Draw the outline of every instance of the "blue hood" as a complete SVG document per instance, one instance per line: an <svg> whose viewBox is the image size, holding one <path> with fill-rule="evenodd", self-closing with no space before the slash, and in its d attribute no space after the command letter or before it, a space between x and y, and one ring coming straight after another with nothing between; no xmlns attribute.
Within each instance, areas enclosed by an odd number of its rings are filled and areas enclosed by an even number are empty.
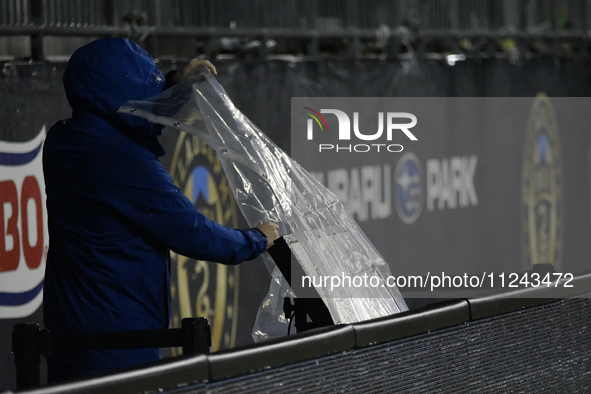
<svg viewBox="0 0 591 394"><path fill-rule="evenodd" d="M117 113L121 105L130 100L139 100L151 97L161 92L167 81L148 53L133 42L122 38L105 38L93 42L77 50L70 59L63 78L66 94L73 111L72 117L74 121L81 118L98 117L106 121L118 131L141 145L145 146L158 156L162 156L164 151L157 138L161 133L162 127L135 116Z"/></svg>

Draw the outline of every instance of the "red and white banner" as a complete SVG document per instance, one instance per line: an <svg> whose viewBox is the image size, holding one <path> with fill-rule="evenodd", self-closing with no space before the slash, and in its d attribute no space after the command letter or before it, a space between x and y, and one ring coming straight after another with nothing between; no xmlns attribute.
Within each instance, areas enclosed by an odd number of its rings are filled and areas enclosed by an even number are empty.
<svg viewBox="0 0 591 394"><path fill-rule="evenodd" d="M45 265L48 246L47 216L45 202L45 189L42 168L42 148L46 133L44 125L38 135L28 142L10 142L0 141L0 319L17 318L29 316L38 309L42 302Z"/></svg>

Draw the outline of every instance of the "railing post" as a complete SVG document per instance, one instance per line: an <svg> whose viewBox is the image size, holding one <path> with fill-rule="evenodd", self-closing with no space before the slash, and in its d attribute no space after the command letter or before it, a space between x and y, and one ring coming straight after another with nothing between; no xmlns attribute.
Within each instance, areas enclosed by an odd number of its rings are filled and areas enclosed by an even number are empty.
<svg viewBox="0 0 591 394"><path fill-rule="evenodd" d="M211 336L210 327L206 318L202 317L197 317L195 318L186 318L182 319L183 341L183 355L196 354L208 354L211 344Z"/></svg>
<svg viewBox="0 0 591 394"><path fill-rule="evenodd" d="M318 51L319 43L319 41L317 36L313 36L312 38L307 41L306 48L306 55L309 56L314 57L318 56L319 49Z"/></svg>
<svg viewBox="0 0 591 394"><path fill-rule="evenodd" d="M460 28L460 10L459 1L457 0L451 0L450 3L450 26L451 30L455 33L457 33Z"/></svg>
<svg viewBox="0 0 591 394"><path fill-rule="evenodd" d="M35 26L40 28L39 32L31 35L30 39L31 51L31 56L32 60L36 61L40 61L44 60L44 50L43 29L46 22L45 19L45 0L31 0L31 19L34 25Z"/></svg>
<svg viewBox="0 0 591 394"><path fill-rule="evenodd" d="M159 50L158 37L158 31L163 25L161 16L162 10L162 5L161 0L154 0L153 3L154 21L148 20L148 27L146 27L151 29L151 34L147 37L147 41L146 45L149 53L155 58L160 56Z"/></svg>
<svg viewBox="0 0 591 394"><path fill-rule="evenodd" d="M39 387L40 383L40 327L38 323L22 323L14 326L12 337L12 351L14 355L16 368L16 387L18 391L28 389Z"/></svg>
<svg viewBox="0 0 591 394"><path fill-rule="evenodd" d="M118 25L117 20L115 7L114 0L105 0L104 7L104 18L105 24L106 26L115 27Z"/></svg>

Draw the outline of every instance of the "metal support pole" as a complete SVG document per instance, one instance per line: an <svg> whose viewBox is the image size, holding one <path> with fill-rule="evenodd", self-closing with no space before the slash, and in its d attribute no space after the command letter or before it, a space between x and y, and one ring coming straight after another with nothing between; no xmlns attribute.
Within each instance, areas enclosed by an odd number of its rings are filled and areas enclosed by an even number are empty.
<svg viewBox="0 0 591 394"><path fill-rule="evenodd" d="M579 14L580 18L580 24L579 28L584 34L585 32L586 34L588 25L587 22L588 13L587 2L586 0L580 0L579 3L580 10Z"/></svg>
<svg viewBox="0 0 591 394"><path fill-rule="evenodd" d="M34 61L44 61L44 40L43 33L37 33L30 36L31 54L31 59Z"/></svg>
<svg viewBox="0 0 591 394"><path fill-rule="evenodd" d="M318 56L318 52L319 42L318 37L315 36L311 38L311 39L307 41L306 46L306 55L309 56L314 57Z"/></svg>
<svg viewBox="0 0 591 394"><path fill-rule="evenodd" d="M211 333L207 318L201 317L195 318L186 318L182 319L183 343L183 355L196 354L208 354L211 344Z"/></svg>
<svg viewBox="0 0 591 394"><path fill-rule="evenodd" d="M459 1L457 0L451 0L450 9L451 7L450 14L450 26L452 30L455 33L459 30L460 26L460 10Z"/></svg>
<svg viewBox="0 0 591 394"><path fill-rule="evenodd" d="M32 60L36 61L40 61L44 60L44 49L43 30L40 30L38 33L32 34L30 38L31 52L31 56ZM45 14L44 10L46 5L44 0L31 0L31 15L33 24L41 27L45 27L45 20L44 16Z"/></svg>
<svg viewBox="0 0 591 394"><path fill-rule="evenodd" d="M267 41L269 40L269 36L263 35L265 36L260 37L260 48L259 55L262 60L266 60L269 54L269 49L267 46Z"/></svg>
<svg viewBox="0 0 591 394"><path fill-rule="evenodd" d="M151 32L147 39L146 45L150 54L154 57L160 57L159 48L158 37L157 33L158 29L162 27L163 23L162 22L161 13L162 5L160 0L154 0L153 4L153 8L155 20L154 22L156 29Z"/></svg>
<svg viewBox="0 0 591 394"><path fill-rule="evenodd" d="M117 20L115 7L114 0L105 0L104 7L104 16L105 24L108 26L116 26L118 21Z"/></svg>
<svg viewBox="0 0 591 394"><path fill-rule="evenodd" d="M356 57L354 58L359 58L361 54L361 42L360 38L358 34L356 34L352 37L351 41L350 52L351 56Z"/></svg>
<svg viewBox="0 0 591 394"><path fill-rule="evenodd" d="M38 323L22 323L14 326L12 337L12 351L14 355L16 368L16 389L19 391L39 387L40 385L40 355L41 351L40 340L40 327Z"/></svg>

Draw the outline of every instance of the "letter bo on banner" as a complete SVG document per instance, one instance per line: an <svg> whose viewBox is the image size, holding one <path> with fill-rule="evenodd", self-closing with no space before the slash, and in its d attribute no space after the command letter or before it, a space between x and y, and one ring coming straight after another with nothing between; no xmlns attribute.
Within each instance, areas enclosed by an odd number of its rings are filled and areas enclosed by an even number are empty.
<svg viewBox="0 0 591 394"><path fill-rule="evenodd" d="M44 186L42 171L42 146L45 136L45 126L36 137L29 142L19 143L0 141L0 319L25 317L31 314L41 305L44 274L44 265L48 242L47 223Z"/></svg>
<svg viewBox="0 0 591 394"><path fill-rule="evenodd" d="M17 187L13 180L0 181L0 203L4 204L0 214L0 221L6 224L3 229L3 235L0 239L0 272L13 271L18 269L20 258L20 244L22 240L22 250L26 265L31 269L37 269L41 262L43 246L43 233L42 204L40 190L37 179L30 175L25 178L22 184L19 202ZM36 228L32 231L35 236L35 245L31 245L31 237L29 233L29 202L33 202L36 215ZM10 250L7 243L8 239L12 240ZM22 230L18 226L19 217Z"/></svg>

